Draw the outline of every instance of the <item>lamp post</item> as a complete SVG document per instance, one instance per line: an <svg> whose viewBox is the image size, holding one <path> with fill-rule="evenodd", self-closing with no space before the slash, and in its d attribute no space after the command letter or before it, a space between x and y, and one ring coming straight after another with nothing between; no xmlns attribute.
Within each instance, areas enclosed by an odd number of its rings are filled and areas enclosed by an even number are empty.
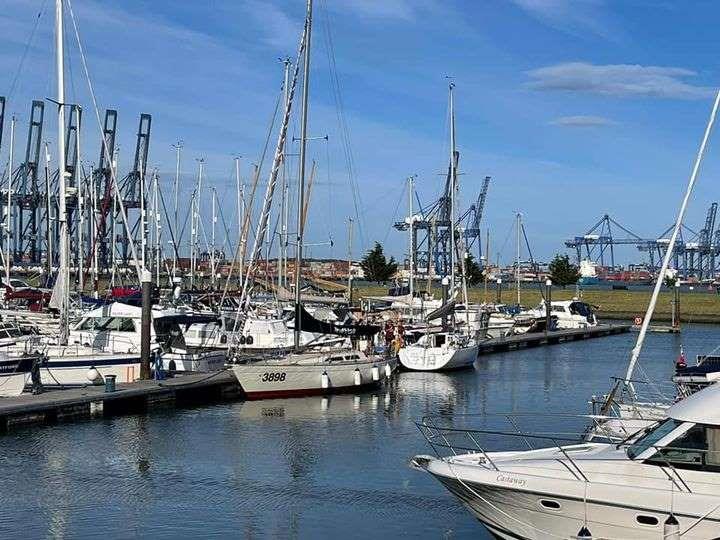
<svg viewBox="0 0 720 540"><path fill-rule="evenodd" d="M673 328L679 328L680 324L680 284L679 279L676 278L674 285L674 295L672 315L672 324Z"/></svg>
<svg viewBox="0 0 720 540"><path fill-rule="evenodd" d="M545 282L546 290L546 300L545 304L546 310L546 325L545 329L546 333L550 330L551 322L551 292L552 282L550 278L547 278Z"/></svg>
<svg viewBox="0 0 720 540"><path fill-rule="evenodd" d="M497 278L496 282L496 286L497 298L496 303L499 304L501 303L502 280L501 278Z"/></svg>

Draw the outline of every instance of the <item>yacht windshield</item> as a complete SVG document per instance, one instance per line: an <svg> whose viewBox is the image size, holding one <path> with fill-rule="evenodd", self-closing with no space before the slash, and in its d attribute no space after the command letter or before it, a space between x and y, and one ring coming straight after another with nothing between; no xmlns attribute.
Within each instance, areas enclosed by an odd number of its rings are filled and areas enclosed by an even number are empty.
<svg viewBox="0 0 720 540"><path fill-rule="evenodd" d="M627 448L627 454L630 459L633 459L641 454L656 444L661 439L670 433L682 423L673 419L667 419L659 424L653 429L639 438L631 445Z"/></svg>

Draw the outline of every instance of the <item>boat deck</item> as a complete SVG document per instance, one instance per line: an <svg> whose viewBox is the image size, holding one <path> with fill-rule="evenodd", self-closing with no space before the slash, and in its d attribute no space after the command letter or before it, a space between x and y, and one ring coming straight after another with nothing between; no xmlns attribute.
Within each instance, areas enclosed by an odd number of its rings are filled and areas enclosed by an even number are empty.
<svg viewBox="0 0 720 540"><path fill-rule="evenodd" d="M557 344L570 341L584 340L629 332L632 326L628 324L606 324L583 329L558 330L547 332L541 332L489 339L480 342L478 351L479 355L540 346Z"/></svg>
<svg viewBox="0 0 720 540"><path fill-rule="evenodd" d="M105 386L89 386L78 388L48 391L38 395L24 394L18 397L0 398L0 432L20 426L34 424L52 424L65 421L102 416L109 416L146 411L155 407L205 403L239 398L242 394L240 386L232 372L227 370L208 373L198 373L182 375L160 381L150 380L136 381L132 383L118 384L115 392L105 392Z"/></svg>

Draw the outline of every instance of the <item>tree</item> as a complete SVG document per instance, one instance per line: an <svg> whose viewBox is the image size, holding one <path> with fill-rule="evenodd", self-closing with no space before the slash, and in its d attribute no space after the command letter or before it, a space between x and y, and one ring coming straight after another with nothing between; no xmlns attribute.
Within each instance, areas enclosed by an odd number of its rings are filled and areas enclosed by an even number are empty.
<svg viewBox="0 0 720 540"><path fill-rule="evenodd" d="M379 242L376 242L373 248L366 253L360 264L364 272L366 280L381 283L389 280L395 275L398 265L392 256L388 262L385 256L382 247Z"/></svg>
<svg viewBox="0 0 720 540"><path fill-rule="evenodd" d="M475 260L472 254L468 253L465 259L465 271L467 283L470 285L476 285L484 280L484 272L480 266Z"/></svg>
<svg viewBox="0 0 720 540"><path fill-rule="evenodd" d="M564 288L567 285L575 284L580 277L580 275L578 267L570 262L568 255L559 255L558 253L549 265L550 277L554 285L560 286Z"/></svg>

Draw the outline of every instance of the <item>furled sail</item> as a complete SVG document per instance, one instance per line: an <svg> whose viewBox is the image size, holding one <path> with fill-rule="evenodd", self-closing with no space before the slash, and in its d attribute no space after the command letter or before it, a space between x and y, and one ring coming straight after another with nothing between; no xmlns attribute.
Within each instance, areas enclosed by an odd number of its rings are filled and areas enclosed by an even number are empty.
<svg viewBox="0 0 720 540"><path fill-rule="evenodd" d="M430 321L434 320L451 315L455 308L456 302L457 301L453 300L444 304L430 313L426 317L426 321Z"/></svg>
<svg viewBox="0 0 720 540"><path fill-rule="evenodd" d="M305 310L301 303L296 310L296 320L300 319L300 326L302 331L306 332L335 335L350 337L360 338L373 336L381 330L381 327L377 325L359 324L343 324L321 321L315 318Z"/></svg>

